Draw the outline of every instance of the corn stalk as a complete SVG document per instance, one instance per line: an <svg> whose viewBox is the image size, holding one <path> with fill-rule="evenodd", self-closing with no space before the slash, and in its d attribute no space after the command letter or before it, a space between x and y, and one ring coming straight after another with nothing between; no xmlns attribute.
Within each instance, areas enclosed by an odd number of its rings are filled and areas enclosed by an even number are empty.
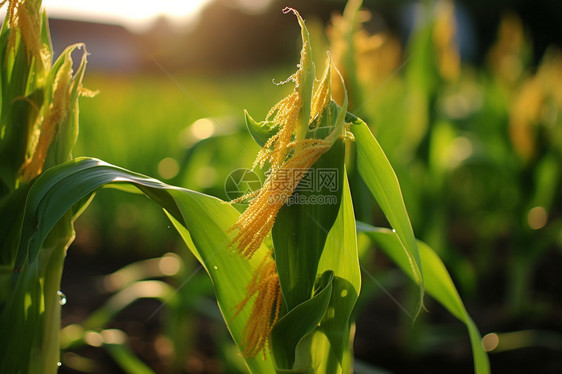
<svg viewBox="0 0 562 374"><path fill-rule="evenodd" d="M100 188L115 188L131 193L142 193L162 207L192 253L206 270L214 285L217 302L234 342L239 346L249 371L253 373L346 373L352 371L353 309L361 288L361 282L356 240L357 230L344 162L345 148L353 141L357 142L359 171L394 230L383 234L369 227L362 229L377 241L391 240L386 246L397 252L396 262L420 285L419 313L423 305L424 279L445 281L447 295L453 295L453 300L437 298L458 317L470 321L444 267L428 250L419 251L402 197L397 178L384 153L364 122L347 112L347 99L341 107L331 100L331 75L335 70L329 61L323 77L315 84L310 42L304 20L293 10L302 28L303 47L299 69L289 80L295 82L295 92L274 107L264 122L257 122L246 116L249 131L262 148L255 165L271 166L265 186L251 196L250 206L242 214L230 204L211 196L173 186L92 158L72 159L70 152L77 134L77 98L83 91L81 82L86 62L85 53L77 73L73 74L70 53L79 46L69 47L51 67L51 50L45 13L40 13L40 1L14 2L8 4L9 21L4 23L1 34L2 82L2 107L0 127L0 214L2 234L0 288L0 332L3 338L0 353L0 371L8 373L56 373L59 361L60 306L58 292L66 251L74 236L73 222ZM470 328L478 374L488 372L486 356L478 346L479 334L473 323ZM322 171L329 171L335 179L311 189L302 189ZM286 187L266 188L280 185L284 173L289 173ZM432 283L430 291L439 295L443 292ZM283 192L279 200L271 200L273 192ZM300 195L305 202L290 203ZM426 269L427 255L434 261ZM331 203L320 204L320 198Z"/></svg>

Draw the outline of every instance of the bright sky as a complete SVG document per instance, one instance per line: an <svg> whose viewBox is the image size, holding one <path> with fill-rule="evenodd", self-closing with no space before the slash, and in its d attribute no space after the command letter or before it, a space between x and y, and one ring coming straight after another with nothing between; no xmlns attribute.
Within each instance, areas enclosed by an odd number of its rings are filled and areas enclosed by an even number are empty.
<svg viewBox="0 0 562 374"><path fill-rule="evenodd" d="M172 22L176 21L179 24L185 24L186 20L194 17L197 13L209 0L154 0L150 1L128 0L43 0L43 4L46 8L49 16L54 17L77 19L101 22L118 23L123 24L134 29L141 29L149 25L152 20L161 15L166 15Z"/></svg>

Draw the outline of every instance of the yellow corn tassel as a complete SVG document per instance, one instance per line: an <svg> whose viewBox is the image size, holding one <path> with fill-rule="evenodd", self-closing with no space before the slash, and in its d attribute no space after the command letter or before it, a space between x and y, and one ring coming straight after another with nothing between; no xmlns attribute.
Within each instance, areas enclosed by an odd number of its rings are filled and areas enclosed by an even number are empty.
<svg viewBox="0 0 562 374"><path fill-rule="evenodd" d="M304 170L308 170L324 153L330 149L332 143L326 140L316 139L309 139L299 142L292 142L286 145L289 150L300 144L299 150L278 169L272 171L259 192L241 216L233 228L240 229L231 243L238 243L238 249L244 257L251 258L273 226L277 213L293 192L305 174Z"/></svg>
<svg viewBox="0 0 562 374"><path fill-rule="evenodd" d="M495 76L503 83L511 87L516 85L524 71L523 58L527 42L521 19L516 15L512 13L508 13L502 17L501 23L498 32L497 40L488 53L488 63Z"/></svg>
<svg viewBox="0 0 562 374"><path fill-rule="evenodd" d="M279 129L277 133L268 140L260 151L254 163L254 167L258 166L263 167L267 161L270 165L270 172L261 189L233 201L240 201L250 198L254 198L231 230L239 229L231 244L237 243L238 249L243 256L251 258L273 226L277 214L279 210L292 194L306 172L323 154L329 150L335 139L335 132L331 134L325 139L302 139L292 140L294 132L298 132L298 128L304 126L301 122L302 96L301 88L302 70L299 70L291 79L295 81L295 91L275 105L267 116ZM323 77L312 98L310 115L304 124L306 129L310 120L320 116L324 109L329 105L331 97L330 74L330 62ZM301 68L307 58L305 45L301 54Z"/></svg>
<svg viewBox="0 0 562 374"><path fill-rule="evenodd" d="M241 197L233 202L252 198L249 205L232 228L236 233L230 244L235 245L242 256L250 260L273 227L277 214L293 193L301 180L320 157L330 149L342 128L335 130L324 139L306 139L310 122L315 118L319 119L324 110L330 105L331 96L330 75L330 64L313 95L308 96L303 85L303 67L309 65L308 46L307 38L303 37L303 48L301 52L300 69L288 79L296 84L294 91L273 107L266 118L268 123L278 127L278 132L268 140L258 154L253 166L263 167L268 162L270 166L270 171L261 189ZM279 281L275 261L270 253L261 262L247 287L247 296L237 305L235 316L239 314L253 296L257 295L252 311L244 330L245 336L243 341L244 349L242 353L246 357L252 357L263 351L268 342L269 336L279 316L282 299ZM296 11L288 8L284 12L292 11L302 20ZM310 102L305 104L306 96Z"/></svg>
<svg viewBox="0 0 562 374"><path fill-rule="evenodd" d="M245 336L242 342L244 349L242 353L244 357L254 357L262 350L265 357L265 348L268 344L269 336L273 328L279 317L282 299L278 275L276 269L275 262L271 254L266 255L256 270L251 280L247 286L247 295L236 307L236 312L233 319L242 311L253 296L257 295L247 324L244 329Z"/></svg>
<svg viewBox="0 0 562 374"><path fill-rule="evenodd" d="M436 10L437 11L435 27L433 33L433 38L436 48L439 69L442 77L447 80L452 81L456 80L460 74L460 55L457 47L455 43L456 24L454 14L454 3L450 0L442 0L437 3Z"/></svg>
<svg viewBox="0 0 562 374"><path fill-rule="evenodd" d="M314 119L318 117L317 121L319 121L325 108L330 104L331 96L331 83L329 78L330 76L330 68L331 62L329 58L327 67L322 80L321 81L312 98L311 111L310 118Z"/></svg>
<svg viewBox="0 0 562 374"><path fill-rule="evenodd" d="M17 14L19 5L21 5L20 1L13 1L5 0L0 3L0 7L1 7L8 3L6 13L5 22L8 22L8 26L11 28L15 28L18 23L18 18ZM12 30L10 33L8 43L8 50L14 47L15 45L16 36Z"/></svg>
<svg viewBox="0 0 562 374"><path fill-rule="evenodd" d="M299 115L302 105L301 97L297 89L273 107L267 117L270 118L274 115L273 123L277 124L280 128L278 132L268 140L264 146L260 151L254 163L254 167L258 166L263 167L268 161L273 169L279 168L282 164L287 156L290 149L286 146L291 142L292 135L295 130L298 123Z"/></svg>
<svg viewBox="0 0 562 374"><path fill-rule="evenodd" d="M249 259L258 249L273 226L277 213L293 192L310 167L330 148L333 142L329 140L315 139L287 142L292 134L290 132L286 139L284 134L271 139L267 143L275 145L267 153L262 151L255 162L262 164L267 160L276 165L283 162L280 167L271 168L271 172L260 190L256 192L256 196L231 230L238 229L237 234L230 244L236 244L241 255ZM269 255L256 270L253 277L248 286L246 298L239 304L237 313L244 308L248 301L253 295L257 294L257 298L245 329L245 348L242 354L247 357L253 357L264 349L270 333L277 320L281 303L280 285L273 258ZM278 113L283 113L288 118L283 118L282 123L289 128L295 128L291 123L298 118L299 112L285 107L290 102L300 103L292 95L281 103L281 109ZM292 151L293 155L285 161L285 159ZM281 128L278 134L286 129Z"/></svg>
<svg viewBox="0 0 562 374"><path fill-rule="evenodd" d="M41 38L41 25L40 12L36 8L40 6L40 1L5 0L0 3L0 7L8 2L6 18L11 28L8 44L8 49L15 47L16 35L14 30L19 29L21 32L21 37L26 46L28 57L34 57L38 66L43 67L49 56L46 56L46 50L43 46Z"/></svg>
<svg viewBox="0 0 562 374"><path fill-rule="evenodd" d="M63 64L57 74L53 91L53 98L52 102L47 109L44 119L40 125L40 134L31 158L27 159L20 169L20 179L26 183L42 172L46 156L58 129L58 125L66 119L68 112L69 99L68 99L71 76L72 76L72 62L68 58Z"/></svg>

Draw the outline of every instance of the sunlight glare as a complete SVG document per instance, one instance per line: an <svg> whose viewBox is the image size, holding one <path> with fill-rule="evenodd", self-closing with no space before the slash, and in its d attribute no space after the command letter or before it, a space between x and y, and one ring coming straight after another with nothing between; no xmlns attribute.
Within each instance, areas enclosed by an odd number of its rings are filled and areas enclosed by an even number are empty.
<svg viewBox="0 0 562 374"><path fill-rule="evenodd" d="M192 136L198 140L202 140L210 137L214 134L215 130L214 124L212 120L208 118L202 118L197 120L192 124L190 128Z"/></svg>
<svg viewBox="0 0 562 374"><path fill-rule="evenodd" d="M536 206L529 210L527 218L529 226L534 230L537 230L542 228L547 224L548 220L548 214L545 208L541 206Z"/></svg>
<svg viewBox="0 0 562 374"><path fill-rule="evenodd" d="M134 30L142 30L149 26L154 20L160 16L166 16L173 24L182 25L196 17L198 12L211 0L202 0L180 1L172 0L146 1L142 2L131 0L99 0L95 1L87 0L74 0L70 2L66 0L44 0L43 4L50 16L55 17L66 18L107 23L117 23L122 24Z"/></svg>

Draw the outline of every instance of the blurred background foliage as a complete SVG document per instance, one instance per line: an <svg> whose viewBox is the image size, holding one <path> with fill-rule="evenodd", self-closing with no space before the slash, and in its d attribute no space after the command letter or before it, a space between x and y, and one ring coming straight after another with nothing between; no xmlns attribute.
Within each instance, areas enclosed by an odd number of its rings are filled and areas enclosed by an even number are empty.
<svg viewBox="0 0 562 374"><path fill-rule="evenodd" d="M346 1L258 1L216 1L210 2L192 25L179 27L160 17L147 31L131 31L119 25L51 19L54 49L83 40L91 54L84 85L100 94L81 101L80 134L74 156L90 156L179 185L227 199L224 189L225 179L234 169L250 167L258 150L243 125L244 108L255 118L264 118L268 109L291 89L271 82L283 82L291 73L298 58L299 30L293 19L280 13L283 6L295 6L307 21L315 51L328 50L344 76L350 96L350 111L367 120L398 174L417 237L431 245L443 259L484 338L494 372L562 372L562 299L559 287L562 282L562 33L559 26L561 1L366 1L356 19L344 12ZM63 372L116 372L128 366L125 357L137 357L158 373L209 373L242 371L242 366L212 299L212 289L205 274L188 255L162 212L145 198L103 190L76 224L77 238L68 256L61 287L69 301L63 309ZM471 371L471 353L463 326L428 299L428 310L413 326L381 288L414 311L417 292L383 255L364 244L363 267L377 279L366 278L357 311L358 319L355 346L358 373ZM373 201L355 198L357 218L379 225L386 225ZM354 196L362 196L363 186L351 180ZM129 294L120 305L107 297ZM155 292L136 293L135 282ZM139 281L162 279L161 288ZM122 269L130 261L141 261Z"/></svg>

